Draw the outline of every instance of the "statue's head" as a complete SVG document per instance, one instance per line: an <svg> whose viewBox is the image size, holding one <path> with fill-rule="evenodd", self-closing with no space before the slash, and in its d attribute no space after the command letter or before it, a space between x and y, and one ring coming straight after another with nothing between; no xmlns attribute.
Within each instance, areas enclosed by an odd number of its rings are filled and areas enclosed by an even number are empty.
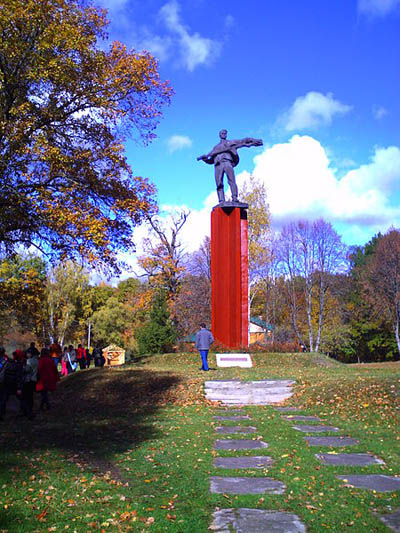
<svg viewBox="0 0 400 533"><path fill-rule="evenodd" d="M226 129L222 129L219 133L220 139L225 140L227 137L227 131Z"/></svg>

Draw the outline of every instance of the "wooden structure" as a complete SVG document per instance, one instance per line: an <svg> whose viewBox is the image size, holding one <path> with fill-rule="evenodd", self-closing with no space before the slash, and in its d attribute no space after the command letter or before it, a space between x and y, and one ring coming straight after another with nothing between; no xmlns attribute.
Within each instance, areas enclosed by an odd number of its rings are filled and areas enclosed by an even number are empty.
<svg viewBox="0 0 400 533"><path fill-rule="evenodd" d="M102 350L103 357L105 358L105 366L117 366L125 364L125 350L113 344L111 344Z"/></svg>

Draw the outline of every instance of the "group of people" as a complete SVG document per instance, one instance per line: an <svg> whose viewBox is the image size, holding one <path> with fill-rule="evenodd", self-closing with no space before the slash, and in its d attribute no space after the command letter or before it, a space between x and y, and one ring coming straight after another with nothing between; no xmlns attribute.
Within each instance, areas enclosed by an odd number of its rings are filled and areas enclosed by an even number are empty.
<svg viewBox="0 0 400 533"><path fill-rule="evenodd" d="M49 347L51 356L57 368L60 363L61 365L61 375L65 376L73 372L77 369L78 365L81 370L89 368L93 359L94 361L94 366L101 367L106 363L100 347L95 347L92 354L88 348L84 348L80 343L76 349L75 349L73 345L65 346L63 350L61 348L56 342Z"/></svg>
<svg viewBox="0 0 400 533"><path fill-rule="evenodd" d="M92 353L80 344L76 349L71 345L62 348L56 343L46 346L40 352L33 341L27 351L16 350L8 357L4 348L0 346L0 421L4 418L8 400L10 396L16 396L20 402L21 412L31 420L34 416L33 408L35 391L40 393L40 410L50 409L49 392L56 390L56 385L61 376L65 376L76 371L78 364L81 369L89 368L93 359L95 366L104 367L105 360L100 347L95 347ZM61 365L61 372L59 373L59 365Z"/></svg>
<svg viewBox="0 0 400 533"><path fill-rule="evenodd" d="M25 352L21 350L15 350L10 358L7 356L3 347L0 347L0 420L4 418L7 402L10 396L16 396L19 400L22 412L30 419L34 418L33 408L35 391L40 392L40 409L50 409L48 392L56 390L56 382L60 379L58 371L50 356L50 352L48 348L43 348L39 356L39 352L33 342L31 345Z"/></svg>

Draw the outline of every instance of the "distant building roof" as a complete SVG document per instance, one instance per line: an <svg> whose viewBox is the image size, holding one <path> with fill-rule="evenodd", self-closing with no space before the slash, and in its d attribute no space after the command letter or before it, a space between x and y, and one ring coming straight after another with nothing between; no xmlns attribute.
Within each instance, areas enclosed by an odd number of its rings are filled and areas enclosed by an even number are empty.
<svg viewBox="0 0 400 533"><path fill-rule="evenodd" d="M268 324L268 327L265 320L258 316L255 317L250 317L250 322L258 326L263 328L265 330L273 330L274 328L275 327L271 324Z"/></svg>
<svg viewBox="0 0 400 533"><path fill-rule="evenodd" d="M180 340L183 342L193 342L194 344L195 340L196 334L189 334L185 336Z"/></svg>

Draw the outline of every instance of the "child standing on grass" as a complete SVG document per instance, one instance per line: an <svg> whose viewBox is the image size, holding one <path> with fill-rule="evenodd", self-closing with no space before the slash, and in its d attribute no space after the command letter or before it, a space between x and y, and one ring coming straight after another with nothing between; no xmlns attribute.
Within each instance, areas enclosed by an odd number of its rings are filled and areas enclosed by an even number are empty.
<svg viewBox="0 0 400 533"><path fill-rule="evenodd" d="M63 358L65 357L63 356L61 360L61 376L66 376L68 375L67 364L67 360Z"/></svg>

